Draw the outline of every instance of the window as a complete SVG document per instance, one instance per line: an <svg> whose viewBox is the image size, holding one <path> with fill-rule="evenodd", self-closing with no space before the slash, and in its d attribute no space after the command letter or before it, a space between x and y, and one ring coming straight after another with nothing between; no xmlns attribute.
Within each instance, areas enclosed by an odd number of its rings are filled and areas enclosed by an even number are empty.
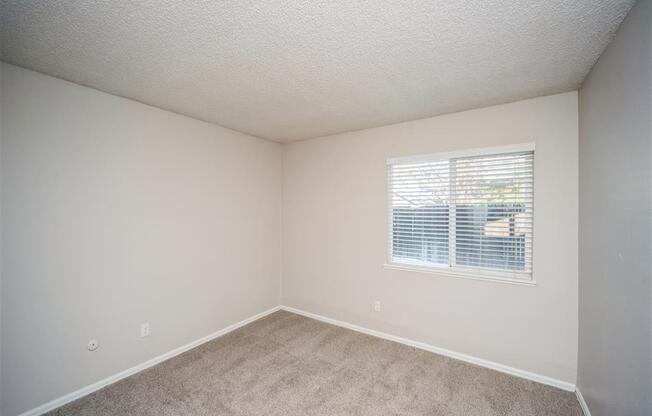
<svg viewBox="0 0 652 416"><path fill-rule="evenodd" d="M431 269L462 275L470 275L509 280L530 281L532 277L533 207L533 172L534 146L530 144L458 153L439 154L388 160L389 214L389 258L391 264L410 268Z"/></svg>

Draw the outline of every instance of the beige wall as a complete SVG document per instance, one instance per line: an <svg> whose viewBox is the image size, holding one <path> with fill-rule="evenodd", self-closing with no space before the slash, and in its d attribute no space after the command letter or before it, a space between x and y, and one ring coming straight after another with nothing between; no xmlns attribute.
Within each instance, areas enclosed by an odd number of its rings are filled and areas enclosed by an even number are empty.
<svg viewBox="0 0 652 416"><path fill-rule="evenodd" d="M576 92L562 94L389 126L287 144L283 154L283 304L304 310L572 383L576 380L577 344L578 121ZM386 158L511 144L535 141L534 275L538 286L529 287L386 269L382 267L387 255ZM373 312L373 300L381 300L382 312Z"/></svg>
<svg viewBox="0 0 652 416"><path fill-rule="evenodd" d="M198 121L8 65L2 64L2 230L2 346L4 415L12 416L140 363L279 304L280 272L281 146ZM102 345L96 352L86 351L87 340L97 337ZM151 323L151 337L139 338L140 323Z"/></svg>
<svg viewBox="0 0 652 416"><path fill-rule="evenodd" d="M11 66L2 64L2 184L2 373L4 414L13 415L59 397L281 303L298 308L568 382L575 383L577 343L577 93L569 93L286 145L279 145ZM534 273L538 286L530 287L385 269L387 229L385 160L389 157L521 143L536 142ZM86 352L86 342L96 336L102 344L97 352ZM151 337L139 338L140 323L151 323ZM373 300L382 301L382 313L373 313ZM281 301L281 245L284 275Z"/></svg>
<svg viewBox="0 0 652 416"><path fill-rule="evenodd" d="M2 269L2 257L0 254L0 414L2 414L3 399L2 401L3 394L2 383L2 308L2 277L1 273ZM2 135L3 115L2 108L3 84L2 80L3 66L0 64L0 172L1 174L1 165ZM1 219L1 210L2 204L1 205L2 196L1 188L2 179L0 174L0 217ZM0 219L0 253L1 253L2 231L2 224Z"/></svg>
<svg viewBox="0 0 652 416"><path fill-rule="evenodd" d="M614 39L594 67L581 88L579 97L580 153L579 348L578 386L593 416L632 415L652 415L652 409L652 255L652 148L651 115L652 109L651 0L639 0L620 27Z"/></svg>

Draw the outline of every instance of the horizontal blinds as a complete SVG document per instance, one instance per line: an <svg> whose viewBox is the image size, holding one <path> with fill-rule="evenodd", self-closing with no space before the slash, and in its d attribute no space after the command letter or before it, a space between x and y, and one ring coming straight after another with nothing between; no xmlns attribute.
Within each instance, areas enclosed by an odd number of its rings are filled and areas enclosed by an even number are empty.
<svg viewBox="0 0 652 416"><path fill-rule="evenodd" d="M389 248L392 261L461 268L483 269L531 274L532 261L533 207L533 151L465 157L442 160L390 163L388 169L390 237Z"/></svg>
<svg viewBox="0 0 652 416"><path fill-rule="evenodd" d="M450 164L448 160L440 161L394 164L388 166L390 193L390 252L393 261L414 261L442 265L447 265L449 261L449 215L451 177Z"/></svg>

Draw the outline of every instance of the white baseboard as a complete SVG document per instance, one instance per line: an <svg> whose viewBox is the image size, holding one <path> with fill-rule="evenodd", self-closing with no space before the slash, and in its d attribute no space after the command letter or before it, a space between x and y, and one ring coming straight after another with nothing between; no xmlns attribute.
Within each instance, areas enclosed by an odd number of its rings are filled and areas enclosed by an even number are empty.
<svg viewBox="0 0 652 416"><path fill-rule="evenodd" d="M575 385L571 383L519 369L511 367L498 363L434 346L424 343L403 338L338 320L333 319L291 307L285 306L280 306L283 310L301 315L331 324L366 334L417 348L463 361L522 378L559 388L571 392L576 391Z"/></svg>
<svg viewBox="0 0 652 416"><path fill-rule="evenodd" d="M153 366L176 356L214 339L224 335L241 327L268 315L282 308L277 306L210 334L185 345L151 359L145 362L120 372L97 382L61 397L20 414L19 416L38 416L78 399L116 382Z"/></svg>
<svg viewBox="0 0 652 416"><path fill-rule="evenodd" d="M73 401L83 397L111 384L144 370L230 332L279 310L284 310L331 324L417 348L453 358L512 375L576 393L579 402L586 416L591 415L579 390L576 389L574 384L555 379L479 358L441 348L420 342L407 339L333 319L287 306L277 306L222 329L185 345L163 354L85 387L25 412L18 416L39 416Z"/></svg>
<svg viewBox="0 0 652 416"><path fill-rule="evenodd" d="M591 416L591 414L587 404L583 397L579 388L576 388L575 392L576 396L584 414L584 416Z"/></svg>

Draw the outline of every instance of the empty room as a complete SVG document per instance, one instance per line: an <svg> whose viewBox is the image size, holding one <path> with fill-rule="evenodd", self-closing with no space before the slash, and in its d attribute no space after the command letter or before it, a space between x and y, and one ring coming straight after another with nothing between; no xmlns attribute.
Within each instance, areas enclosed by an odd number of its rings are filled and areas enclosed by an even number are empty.
<svg viewBox="0 0 652 416"><path fill-rule="evenodd" d="M0 416L652 416L652 0L309 0L305 1L91 0L0 0Z"/></svg>

